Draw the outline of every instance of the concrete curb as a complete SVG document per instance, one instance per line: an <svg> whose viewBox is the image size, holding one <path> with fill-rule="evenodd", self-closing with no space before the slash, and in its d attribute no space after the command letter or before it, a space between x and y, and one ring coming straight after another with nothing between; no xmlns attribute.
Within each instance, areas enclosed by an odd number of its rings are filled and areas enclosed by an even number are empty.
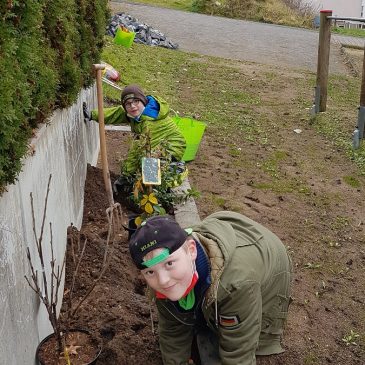
<svg viewBox="0 0 365 365"><path fill-rule="evenodd" d="M200 223L201 219L200 219L197 207L193 198L189 198L187 202L174 206L175 219L179 224L183 228L188 228ZM191 188L191 187L187 177L180 186L173 189L178 194L187 190Z"/></svg>
<svg viewBox="0 0 365 365"><path fill-rule="evenodd" d="M129 126L121 126L109 125L105 125L105 130L110 131L120 131L131 132L131 127Z"/></svg>
<svg viewBox="0 0 365 365"><path fill-rule="evenodd" d="M346 36L335 34L333 34L332 39L333 42L338 44L342 46L349 47L355 47L361 49L363 49L365 40L364 38L356 37Z"/></svg>

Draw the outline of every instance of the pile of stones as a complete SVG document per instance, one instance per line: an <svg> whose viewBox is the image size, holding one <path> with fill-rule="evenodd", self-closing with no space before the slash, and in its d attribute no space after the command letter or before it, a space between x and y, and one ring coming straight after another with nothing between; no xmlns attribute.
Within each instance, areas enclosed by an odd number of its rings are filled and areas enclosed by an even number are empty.
<svg viewBox="0 0 365 365"><path fill-rule="evenodd" d="M137 43L141 43L152 46L160 46L165 48L174 49L178 49L178 44L173 42L166 37L163 33L141 22L137 19L125 13L119 13L114 15L111 19L109 24L107 28L107 34L114 37L117 30L119 26L122 26L128 29L128 30L136 33L134 40Z"/></svg>

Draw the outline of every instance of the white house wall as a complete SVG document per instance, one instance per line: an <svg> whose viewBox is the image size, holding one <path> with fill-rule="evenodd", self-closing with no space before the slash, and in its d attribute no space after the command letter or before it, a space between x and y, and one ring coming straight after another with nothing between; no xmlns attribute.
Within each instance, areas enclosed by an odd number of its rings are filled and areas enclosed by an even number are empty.
<svg viewBox="0 0 365 365"><path fill-rule="evenodd" d="M48 179L50 174L52 175L43 242L45 249L45 261L49 267L50 257L50 236L49 223L52 223L54 252L57 263L62 264L66 246L66 229L72 223L77 227L81 227L83 210L83 195L87 164L96 165L99 146L98 128L96 122L84 124L82 114L82 102L86 100L92 108L96 106L95 88L81 91L77 102L70 108L56 111L49 122L40 128L31 143L34 154L25 159L23 169L16 184L10 186L0 199L0 360L0 364L13 365L31 365L35 363L34 354L39 341L52 331L45 311L23 277L30 274L25 249L29 245L35 266L39 271L40 265L37 259L31 214L30 193L33 193L36 227L39 234ZM64 292L61 286L60 293Z"/></svg>

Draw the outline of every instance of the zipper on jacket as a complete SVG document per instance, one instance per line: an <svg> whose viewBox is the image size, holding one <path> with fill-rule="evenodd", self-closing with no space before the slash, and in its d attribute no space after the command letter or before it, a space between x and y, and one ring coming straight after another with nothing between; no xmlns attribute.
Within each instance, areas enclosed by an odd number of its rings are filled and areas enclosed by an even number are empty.
<svg viewBox="0 0 365 365"><path fill-rule="evenodd" d="M215 323L217 330L218 328L218 311L217 298L217 294L215 297Z"/></svg>

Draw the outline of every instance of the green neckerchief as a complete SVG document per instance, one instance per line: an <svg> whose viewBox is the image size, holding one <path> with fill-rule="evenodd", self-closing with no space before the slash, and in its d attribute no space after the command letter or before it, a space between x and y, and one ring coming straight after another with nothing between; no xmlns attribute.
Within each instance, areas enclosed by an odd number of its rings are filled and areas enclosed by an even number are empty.
<svg viewBox="0 0 365 365"><path fill-rule="evenodd" d="M194 288L192 288L192 289L186 296L179 300L178 301L179 305L184 309L186 310L190 310L194 306L195 302L195 297Z"/></svg>

